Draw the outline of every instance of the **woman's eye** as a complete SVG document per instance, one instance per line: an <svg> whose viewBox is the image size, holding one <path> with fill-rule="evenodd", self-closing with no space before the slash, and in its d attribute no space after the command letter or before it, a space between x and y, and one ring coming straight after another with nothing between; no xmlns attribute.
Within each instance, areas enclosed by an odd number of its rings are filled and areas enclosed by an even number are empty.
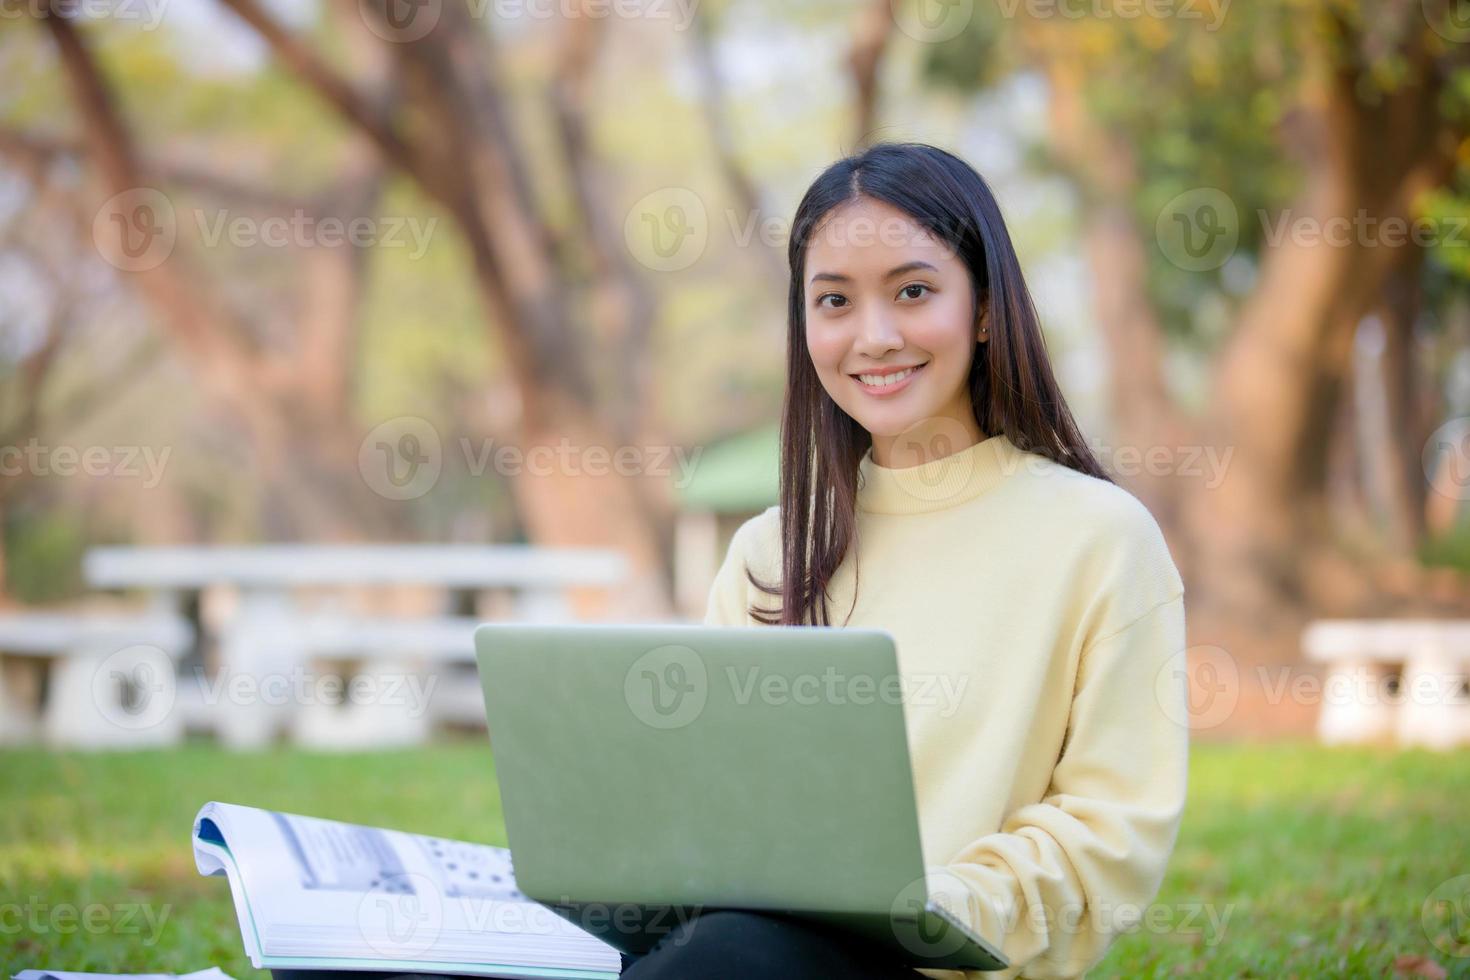
<svg viewBox="0 0 1470 980"><path fill-rule="evenodd" d="M824 305L824 301L828 299L838 300L845 303L847 299L840 294L832 293L828 293L818 297L816 302L819 307ZM835 306L830 306L826 308L838 308Z"/></svg>
<svg viewBox="0 0 1470 980"><path fill-rule="evenodd" d="M926 292L932 291L927 285L919 283L915 283L904 286L899 293L909 299L918 299L922 297L922 292L916 294L911 291L918 290Z"/></svg>

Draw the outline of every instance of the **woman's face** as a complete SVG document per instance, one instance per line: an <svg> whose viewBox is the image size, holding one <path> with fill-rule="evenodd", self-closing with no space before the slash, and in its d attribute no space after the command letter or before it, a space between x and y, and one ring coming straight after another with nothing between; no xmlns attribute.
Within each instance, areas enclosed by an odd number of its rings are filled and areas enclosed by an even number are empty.
<svg viewBox="0 0 1470 980"><path fill-rule="evenodd" d="M977 339L986 321L973 307L968 269L947 244L931 235L904 212L884 202L863 197L835 208L817 228L807 250L803 273L807 348L822 384L834 401L873 436L875 462L884 466L910 466L971 446L983 436L974 416L966 383Z"/></svg>

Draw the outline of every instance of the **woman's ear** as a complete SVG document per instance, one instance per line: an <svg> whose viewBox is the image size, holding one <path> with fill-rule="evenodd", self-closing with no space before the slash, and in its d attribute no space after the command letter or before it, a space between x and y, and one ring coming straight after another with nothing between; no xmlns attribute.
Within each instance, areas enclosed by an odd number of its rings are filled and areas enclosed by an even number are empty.
<svg viewBox="0 0 1470 980"><path fill-rule="evenodd" d="M989 326L988 307L982 305L978 322L977 333L977 341L982 343L988 341Z"/></svg>

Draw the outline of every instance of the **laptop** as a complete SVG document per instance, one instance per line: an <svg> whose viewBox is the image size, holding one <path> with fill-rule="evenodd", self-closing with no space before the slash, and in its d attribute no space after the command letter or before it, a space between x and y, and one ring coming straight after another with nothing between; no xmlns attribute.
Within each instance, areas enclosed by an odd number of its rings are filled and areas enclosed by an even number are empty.
<svg viewBox="0 0 1470 980"><path fill-rule="evenodd" d="M677 924L706 910L741 909L805 918L852 932L893 950L915 967L996 970L1009 965L1003 954L927 893L894 641L887 631L857 628L659 624L544 625L496 623L476 629L476 650L505 822L519 889L626 954L644 954Z"/></svg>

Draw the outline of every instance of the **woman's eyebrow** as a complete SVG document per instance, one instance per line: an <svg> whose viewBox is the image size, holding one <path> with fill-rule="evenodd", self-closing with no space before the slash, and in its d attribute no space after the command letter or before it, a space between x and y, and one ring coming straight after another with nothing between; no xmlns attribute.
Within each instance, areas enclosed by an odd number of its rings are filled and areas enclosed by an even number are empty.
<svg viewBox="0 0 1470 980"><path fill-rule="evenodd" d="M885 281L906 273L922 269L938 272L939 270L933 264L920 260L902 264L892 269L882 277ZM843 274L826 272L818 272L811 277L811 282L824 281L846 282L851 281L851 277Z"/></svg>

